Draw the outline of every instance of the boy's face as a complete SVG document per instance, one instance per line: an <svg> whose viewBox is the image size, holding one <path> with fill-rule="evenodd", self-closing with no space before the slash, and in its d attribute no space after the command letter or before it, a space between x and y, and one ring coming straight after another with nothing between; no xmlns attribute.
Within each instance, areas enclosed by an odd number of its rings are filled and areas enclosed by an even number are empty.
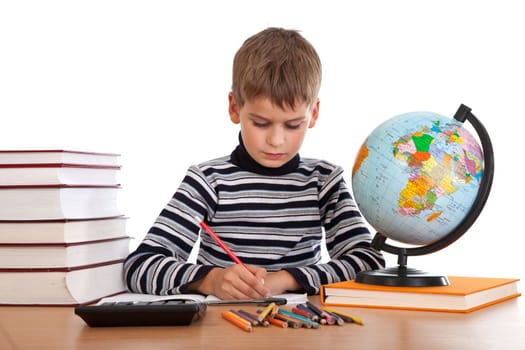
<svg viewBox="0 0 525 350"><path fill-rule="evenodd" d="M269 98L259 97L247 102L240 108L236 103L231 92L229 98L229 112L232 123L240 124L243 143L250 156L262 166L274 168L280 167L292 159L299 151L308 128L312 128L316 122L319 110L319 99L311 107L305 103L297 105L294 110L287 107L283 109L273 104Z"/></svg>

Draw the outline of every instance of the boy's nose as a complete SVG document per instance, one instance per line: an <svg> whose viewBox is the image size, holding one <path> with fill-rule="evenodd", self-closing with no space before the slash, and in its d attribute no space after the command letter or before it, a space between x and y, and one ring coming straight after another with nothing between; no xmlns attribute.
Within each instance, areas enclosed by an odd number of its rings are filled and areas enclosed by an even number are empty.
<svg viewBox="0 0 525 350"><path fill-rule="evenodd" d="M276 127L271 129L267 137L267 143L273 146L279 146L283 144L285 139L284 130L283 131L281 127Z"/></svg>

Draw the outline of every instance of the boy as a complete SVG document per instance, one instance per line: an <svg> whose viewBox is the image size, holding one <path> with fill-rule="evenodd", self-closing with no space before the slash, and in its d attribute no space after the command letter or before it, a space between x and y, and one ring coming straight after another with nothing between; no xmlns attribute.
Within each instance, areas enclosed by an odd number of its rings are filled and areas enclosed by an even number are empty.
<svg viewBox="0 0 525 350"><path fill-rule="evenodd" d="M301 158L298 153L308 128L314 127L319 113L318 93L321 81L321 64L315 49L296 31L277 28L268 28L246 40L234 57L232 90L229 94L229 114L232 122L240 125L239 145L230 155L190 167L182 183L139 246L125 261L124 272L128 288L134 292L156 294L198 293L207 295L212 294L222 299L260 298L287 292L318 293L322 284L351 279L360 271L384 267L383 255L370 247L371 237L343 179L341 168L323 160ZM213 238L200 228L195 216L205 221L245 265L234 264ZM331 261L321 264L322 229L326 232L326 243ZM201 242L196 263L186 262L200 234Z"/></svg>

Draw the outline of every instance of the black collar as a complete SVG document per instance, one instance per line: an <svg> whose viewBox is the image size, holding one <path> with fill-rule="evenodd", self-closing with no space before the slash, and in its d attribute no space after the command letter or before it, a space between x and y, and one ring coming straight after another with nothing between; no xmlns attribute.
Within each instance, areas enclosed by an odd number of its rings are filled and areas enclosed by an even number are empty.
<svg viewBox="0 0 525 350"><path fill-rule="evenodd" d="M299 154L297 154L289 161L280 167L276 168L266 167L256 162L248 153L243 143L242 138L239 132L239 144L231 154L231 159L232 163L238 166L244 170L252 172L263 175L275 176L287 174L296 170L299 164L300 160Z"/></svg>

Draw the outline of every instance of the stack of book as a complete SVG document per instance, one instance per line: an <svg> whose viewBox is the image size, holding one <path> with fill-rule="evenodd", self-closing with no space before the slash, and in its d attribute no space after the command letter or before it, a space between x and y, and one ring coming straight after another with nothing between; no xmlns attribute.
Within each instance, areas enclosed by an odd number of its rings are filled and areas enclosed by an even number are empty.
<svg viewBox="0 0 525 350"><path fill-rule="evenodd" d="M22 150L12 151L0 150L0 305L78 305L90 303L105 297L120 293L126 290L123 279L122 262L129 252L129 237L126 233L126 217L119 212L118 195L121 188L118 182L119 163L120 155L111 153L99 153L57 150Z"/></svg>

